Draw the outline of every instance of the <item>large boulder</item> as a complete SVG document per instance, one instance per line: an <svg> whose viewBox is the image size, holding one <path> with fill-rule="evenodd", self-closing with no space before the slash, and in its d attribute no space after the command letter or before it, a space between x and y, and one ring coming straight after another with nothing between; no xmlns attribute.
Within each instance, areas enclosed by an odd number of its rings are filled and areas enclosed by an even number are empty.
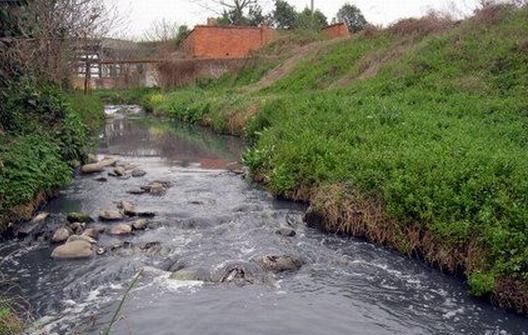
<svg viewBox="0 0 528 335"><path fill-rule="evenodd" d="M82 212L71 212L67 214L67 220L72 223L78 222L81 223L87 223L95 221L87 214Z"/></svg>
<svg viewBox="0 0 528 335"><path fill-rule="evenodd" d="M56 247L52 252L51 257L55 259L79 259L92 257L94 253L91 243L81 240L75 240L77 241L72 241L60 246Z"/></svg>
<svg viewBox="0 0 528 335"><path fill-rule="evenodd" d="M279 256L273 255L268 255L266 256L258 257L254 260L259 266L265 270L277 273L287 271L294 271L300 269L304 263L304 261L298 258L291 256L283 255Z"/></svg>
<svg viewBox="0 0 528 335"><path fill-rule="evenodd" d="M99 213L99 218L103 221L119 221L124 219L123 214L121 214L121 212L114 210L104 210Z"/></svg>
<svg viewBox="0 0 528 335"><path fill-rule="evenodd" d="M67 241L71 234L71 231L68 229L64 227L57 229L54 233L51 240L54 243L62 243L66 241Z"/></svg>
<svg viewBox="0 0 528 335"><path fill-rule="evenodd" d="M132 233L132 226L127 224L120 224L113 226L110 230L110 234L113 235L119 236L128 235Z"/></svg>

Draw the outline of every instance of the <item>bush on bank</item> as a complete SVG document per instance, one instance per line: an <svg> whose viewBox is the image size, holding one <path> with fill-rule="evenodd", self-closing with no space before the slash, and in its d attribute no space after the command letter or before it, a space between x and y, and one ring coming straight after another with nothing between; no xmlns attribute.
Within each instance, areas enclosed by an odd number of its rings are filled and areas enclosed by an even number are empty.
<svg viewBox="0 0 528 335"><path fill-rule="evenodd" d="M493 294L499 304L528 314L528 110L528 8L516 9L509 6L496 6L479 12L476 16L458 24L431 18L404 22L385 31L367 32L310 54L270 86L256 93L245 93L243 88L230 86L213 89L188 89L152 96L149 102L158 110L186 122L227 124L235 117L247 121L243 127L253 146L243 157L253 173L276 194L308 201L325 216L333 230L347 232L393 246L402 252L419 254L440 267L453 271L465 271L472 292L477 295Z"/></svg>
<svg viewBox="0 0 528 335"><path fill-rule="evenodd" d="M28 217L37 204L28 208L21 206L45 198L45 194L67 184L71 179L73 167L83 161L91 143L89 133L90 129L99 125L102 120L102 103L96 97L74 94L65 94L53 86L41 85L37 86L28 82L16 82L1 91L3 102L0 107L0 230L3 230L8 222Z"/></svg>

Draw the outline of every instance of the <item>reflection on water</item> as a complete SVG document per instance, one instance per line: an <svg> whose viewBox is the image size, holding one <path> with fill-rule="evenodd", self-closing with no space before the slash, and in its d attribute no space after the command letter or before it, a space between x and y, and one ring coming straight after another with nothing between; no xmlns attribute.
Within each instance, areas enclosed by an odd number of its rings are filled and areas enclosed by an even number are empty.
<svg viewBox="0 0 528 335"><path fill-rule="evenodd" d="M109 155L123 155L131 157L160 157L174 164L185 167L198 162L203 169L224 169L229 164L240 159L241 153L244 147L243 142L238 138L230 136L218 136L207 130L183 126L168 120L163 120L147 117L140 118L125 118L109 119L106 123L101 145L101 153Z"/></svg>

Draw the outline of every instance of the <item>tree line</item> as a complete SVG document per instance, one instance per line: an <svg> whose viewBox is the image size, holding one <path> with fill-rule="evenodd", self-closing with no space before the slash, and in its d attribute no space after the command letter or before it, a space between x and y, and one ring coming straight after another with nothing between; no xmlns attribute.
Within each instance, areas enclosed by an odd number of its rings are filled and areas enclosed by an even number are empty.
<svg viewBox="0 0 528 335"><path fill-rule="evenodd" d="M191 1L217 14L216 23L220 25L256 26L265 25L271 26L278 29L295 29L320 30L329 24L329 19L318 9L313 10L307 7L301 11L297 11L296 8L284 0L275 0L273 8L269 13L264 13L260 0L193 0ZM357 32L363 29L368 23L361 11L358 7L349 3L345 3L340 9L330 23L345 23L350 32Z"/></svg>

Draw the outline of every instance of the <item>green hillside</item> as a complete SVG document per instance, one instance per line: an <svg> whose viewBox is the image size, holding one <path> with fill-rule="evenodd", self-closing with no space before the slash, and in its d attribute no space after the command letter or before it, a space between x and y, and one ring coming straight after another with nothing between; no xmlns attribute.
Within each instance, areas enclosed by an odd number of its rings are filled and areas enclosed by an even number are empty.
<svg viewBox="0 0 528 335"><path fill-rule="evenodd" d="M227 76L217 81L169 93L151 95L147 103L155 112L168 114L181 120L209 125L222 132L246 135L253 145L243 158L255 177L277 195L310 202L313 210L326 218L326 229L348 233L390 246L408 254L415 254L446 270L466 273L471 292L480 296L492 295L499 305L528 313L528 120L528 9L515 9L509 6L494 6L482 10L473 17L462 22L454 22L435 16L403 21L385 30L370 29L351 38L299 47L305 54L297 61L288 63L288 57L278 58L285 70L273 76L275 63L265 61L244 70L236 77Z"/></svg>

